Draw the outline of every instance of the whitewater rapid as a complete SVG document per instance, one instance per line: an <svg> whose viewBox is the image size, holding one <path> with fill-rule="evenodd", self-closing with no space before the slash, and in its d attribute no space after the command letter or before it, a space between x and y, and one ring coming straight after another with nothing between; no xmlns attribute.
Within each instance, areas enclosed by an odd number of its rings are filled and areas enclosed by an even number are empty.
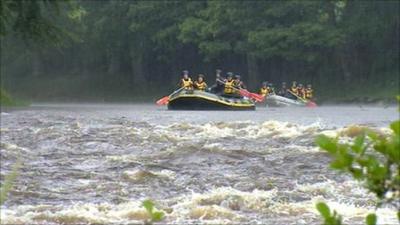
<svg viewBox="0 0 400 225"><path fill-rule="evenodd" d="M375 198L350 177L328 169L329 157L315 146L314 140L317 135L324 134L350 140L365 126L388 134L387 124L398 117L397 108L333 106L314 109L302 108L261 108L254 112L167 111L150 105L54 105L39 105L22 110L3 112L1 116L1 181L18 159L22 164L16 184L7 201L1 208L1 224L114 223L141 223L149 217L140 203L146 199L153 199L158 209L164 211L166 215L164 222L174 224L200 223L209 224L321 224L320 217L314 206L317 202L324 201L343 215L345 222L351 224L364 224L363 217L375 209ZM397 224L394 209L383 208L378 210L380 224Z"/></svg>

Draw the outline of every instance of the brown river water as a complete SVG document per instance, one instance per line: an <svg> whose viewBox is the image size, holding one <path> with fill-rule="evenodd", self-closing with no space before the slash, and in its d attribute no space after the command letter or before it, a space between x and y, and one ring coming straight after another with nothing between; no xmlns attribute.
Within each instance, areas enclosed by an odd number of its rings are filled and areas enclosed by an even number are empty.
<svg viewBox="0 0 400 225"><path fill-rule="evenodd" d="M22 164L15 186L8 199L1 209L1 224L115 223L141 223L148 218L141 204L144 199L152 199L159 210L163 210L167 216L162 223L173 224L321 224L320 216L315 209L316 202L324 201L341 214L347 224L363 224L364 216L375 209L375 198L349 177L331 170L328 166L330 159L314 145L314 139L318 134L337 135L351 140L358 126L367 126L382 132L388 132L388 124L399 117L396 107L360 106L325 106L314 108L259 108L255 111L243 112L217 111L171 111L148 104L37 104L27 108L1 112L1 182L19 157ZM397 224L395 210L385 207L378 210L379 224Z"/></svg>

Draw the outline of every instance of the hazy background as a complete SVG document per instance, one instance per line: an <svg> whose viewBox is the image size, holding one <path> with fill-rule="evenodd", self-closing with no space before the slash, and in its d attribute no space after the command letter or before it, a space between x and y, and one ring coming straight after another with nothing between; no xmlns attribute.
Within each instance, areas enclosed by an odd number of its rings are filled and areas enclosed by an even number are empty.
<svg viewBox="0 0 400 225"><path fill-rule="evenodd" d="M262 81L269 81L279 86L282 81L314 84L318 101L362 101L366 102L392 99L399 91L399 1L128 1L1 1L1 87L15 96L34 101L122 101L149 100L166 95L175 89L182 70L188 69L193 76L203 72L212 84L215 68L241 74L251 90L255 90Z"/></svg>

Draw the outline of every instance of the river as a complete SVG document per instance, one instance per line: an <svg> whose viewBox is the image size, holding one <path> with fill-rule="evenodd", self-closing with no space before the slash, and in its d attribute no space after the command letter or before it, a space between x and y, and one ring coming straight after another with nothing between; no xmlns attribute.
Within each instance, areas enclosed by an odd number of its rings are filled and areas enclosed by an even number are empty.
<svg viewBox="0 0 400 225"><path fill-rule="evenodd" d="M324 201L343 215L344 221L349 224L363 224L363 216L374 210L374 197L349 177L331 170L328 166L330 159L314 145L314 138L320 134L350 136L357 131L357 126L366 126L385 132L389 123L399 117L396 107L358 106L325 106L314 108L259 108L255 111L241 112L219 111L171 111L148 104L37 104L27 108L1 113L1 181L18 158L22 163L16 184L7 201L1 208L1 224L107 223L140 223L148 217L140 203L146 199L152 199L158 208L167 214L164 222L178 224L196 223L215 224L321 224L320 216L315 209L315 202ZM380 224L397 224L394 209L383 208L378 210Z"/></svg>

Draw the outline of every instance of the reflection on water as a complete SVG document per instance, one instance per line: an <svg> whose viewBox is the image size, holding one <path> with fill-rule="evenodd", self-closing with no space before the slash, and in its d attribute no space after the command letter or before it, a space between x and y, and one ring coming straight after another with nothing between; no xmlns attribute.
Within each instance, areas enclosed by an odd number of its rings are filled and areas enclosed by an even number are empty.
<svg viewBox="0 0 400 225"><path fill-rule="evenodd" d="M324 200L340 212L348 223L363 223L362 217L374 208L374 198L350 178L327 169L329 158L314 146L313 141L316 135L323 133L330 135L339 134L348 139L357 132L357 127L349 124L360 124L385 132L384 126L397 117L396 108L360 107L322 107L314 109L303 108L261 109L254 112L225 112L167 111L148 105L46 105L18 111L13 111L1 114L1 180L9 170L19 154L22 156L23 166L15 189L7 202L1 209L1 223L113 223L136 222L146 219L147 215L141 206L141 201L147 198L153 199L159 208L167 213L166 222L175 223L233 223L294 224L317 224L320 218L314 207L316 201ZM396 223L394 210L386 208L379 210L380 222Z"/></svg>

